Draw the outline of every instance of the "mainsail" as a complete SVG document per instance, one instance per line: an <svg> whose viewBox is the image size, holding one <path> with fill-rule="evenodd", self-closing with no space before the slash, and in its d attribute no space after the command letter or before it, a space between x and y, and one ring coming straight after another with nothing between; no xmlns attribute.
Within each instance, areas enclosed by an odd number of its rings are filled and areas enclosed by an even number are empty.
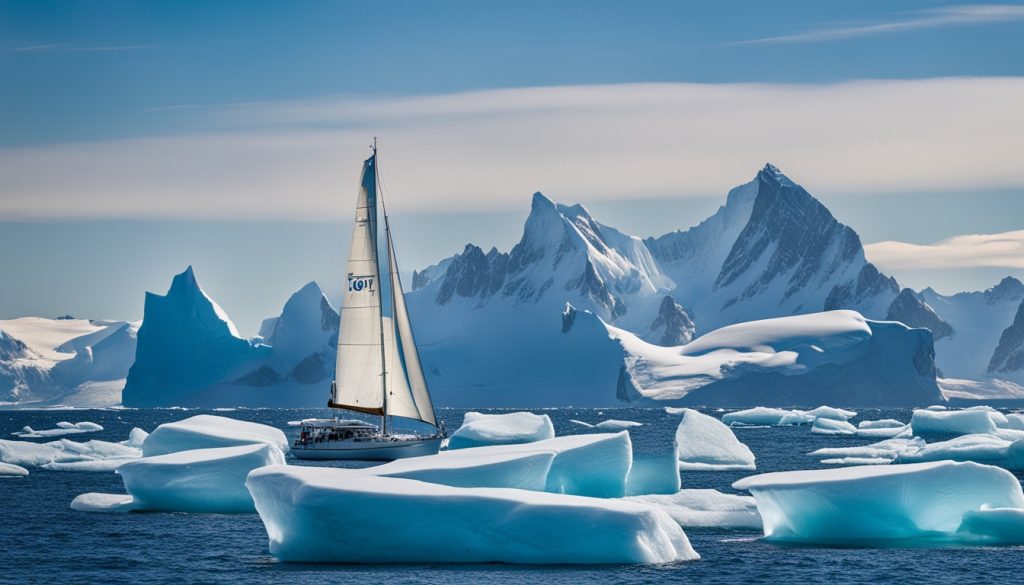
<svg viewBox="0 0 1024 585"><path fill-rule="evenodd" d="M435 426L436 420L413 337L400 280L390 232L385 221L386 263L382 267L378 242L378 203L376 157L375 153L364 162L347 267L347 279L342 300L335 381L329 406L385 416L398 416L422 421ZM390 299L382 294L385 282L391 290ZM383 315L386 307L392 309L390 318Z"/></svg>

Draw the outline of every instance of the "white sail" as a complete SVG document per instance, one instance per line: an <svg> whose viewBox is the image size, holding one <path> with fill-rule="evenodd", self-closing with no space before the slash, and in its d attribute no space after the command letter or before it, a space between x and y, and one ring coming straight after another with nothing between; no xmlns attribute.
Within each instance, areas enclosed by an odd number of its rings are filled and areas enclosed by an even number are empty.
<svg viewBox="0 0 1024 585"><path fill-rule="evenodd" d="M340 312L341 318L338 342L335 382L330 406L378 414L384 414L384 406L382 349L384 334L381 310L381 287L377 249L377 225L376 158L375 154L364 162L347 267L347 275Z"/></svg>
<svg viewBox="0 0 1024 585"><path fill-rule="evenodd" d="M411 395L409 399L416 414L405 414L399 415L418 419L435 426L437 425L434 411L425 378L423 373L406 306L390 230L387 229L386 239L388 248L389 268L394 301L393 318L398 343L396 345L398 360L405 375L405 387ZM392 410L389 402L388 411Z"/></svg>

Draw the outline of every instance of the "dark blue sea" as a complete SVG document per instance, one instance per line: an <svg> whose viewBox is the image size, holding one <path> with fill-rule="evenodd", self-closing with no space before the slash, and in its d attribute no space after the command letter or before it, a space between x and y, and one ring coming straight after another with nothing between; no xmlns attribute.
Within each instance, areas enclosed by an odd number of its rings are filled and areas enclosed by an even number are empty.
<svg viewBox="0 0 1024 585"><path fill-rule="evenodd" d="M439 585L543 583L547 585L590 583L780 583L837 585L847 583L1018 583L1024 573L1024 547L870 548L836 548L781 546L759 541L760 532L690 528L686 532L702 560L661 566L533 567L498 565L433 565L365 566L293 564L277 562L268 552L266 535L258 515L222 515L154 513L102 514L74 512L68 506L74 497L85 492L124 493L119 477L113 473L58 472L32 468L28 477L0 480L0 584L62 583L178 583L417 583ZM72 440L124 440L133 426L151 430L162 423L205 412L272 425L294 434L286 421L328 414L317 410L238 410L229 412L161 410L0 411L0 436L12 438L10 433L28 425L38 429L51 428L59 421L94 421L104 426L105 431L67 437ZM822 467L807 452L826 446L866 444L873 440L815 435L806 427L738 429L736 434L756 453L759 472ZM630 430L637 452L659 452L669 447L679 418L658 409L565 409L543 411L551 416L558 434L589 432L568 419L596 422L611 418L641 422L645 425ZM748 472L683 472L682 481L685 488L713 488L733 493L730 485ZM909 420L910 411L861 411L860 418ZM443 409L438 412L450 430L461 424L463 410Z"/></svg>

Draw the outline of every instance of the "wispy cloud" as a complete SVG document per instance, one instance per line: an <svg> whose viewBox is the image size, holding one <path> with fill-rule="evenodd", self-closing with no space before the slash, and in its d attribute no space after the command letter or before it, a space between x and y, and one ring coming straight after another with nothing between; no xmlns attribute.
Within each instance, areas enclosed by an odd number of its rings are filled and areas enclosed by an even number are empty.
<svg viewBox="0 0 1024 585"><path fill-rule="evenodd" d="M923 245L894 241L883 241L865 246L865 253L871 261L886 270L913 269L954 269L978 267L991 267L1024 269L1024 230L992 234L976 234L956 236L934 244Z"/></svg>
<svg viewBox="0 0 1024 585"><path fill-rule="evenodd" d="M204 133L0 149L0 219L114 217L334 220L347 215L359 165L373 136L381 136L382 168L394 210L444 212L522 209L537 189L561 200L586 202L719 195L750 178L768 160L820 196L1024 187L1024 108L1024 78L946 78L929 80L865 81L820 85L726 84L638 84L524 88L409 97L336 96L317 99L255 103L151 113L155 116L186 116L190 127L205 127Z"/></svg>
<svg viewBox="0 0 1024 585"><path fill-rule="evenodd" d="M842 26L828 26L792 34L737 41L727 45L758 45L825 42L918 30L948 27L975 25L1024 20L1024 5L989 4L987 5L957 5L910 12L894 19L882 22L849 24Z"/></svg>

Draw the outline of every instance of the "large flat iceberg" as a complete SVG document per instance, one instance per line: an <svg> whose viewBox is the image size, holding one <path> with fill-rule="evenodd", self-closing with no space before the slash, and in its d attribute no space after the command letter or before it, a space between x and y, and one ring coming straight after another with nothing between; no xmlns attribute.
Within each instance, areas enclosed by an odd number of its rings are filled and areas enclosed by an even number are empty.
<svg viewBox="0 0 1024 585"><path fill-rule="evenodd" d="M748 409L727 413L722 416L722 423L732 426L751 425L786 426L812 424L816 418L804 411L765 407L755 407Z"/></svg>
<svg viewBox="0 0 1024 585"><path fill-rule="evenodd" d="M546 415L539 415L528 412L515 412L504 414L484 414L477 412L467 412L464 416L463 424L452 434L448 444L449 450L483 446L525 443L553 438L555 434L551 419Z"/></svg>
<svg viewBox="0 0 1024 585"><path fill-rule="evenodd" d="M955 435L978 434L995 434L1001 426L1009 425L1005 415L987 407L961 410L947 410L939 411L927 409L914 410L910 424L915 435Z"/></svg>
<svg viewBox="0 0 1024 585"><path fill-rule="evenodd" d="M355 475L346 469L287 466L270 466L253 471L246 482L268 534L270 553L283 561L359 563L431 562L466 563L585 564L661 563L699 559L679 525L658 508L635 503L512 489L452 487L405 479Z"/></svg>
<svg viewBox="0 0 1024 585"><path fill-rule="evenodd" d="M198 415L183 420L160 425L144 440L142 449L144 456L160 455L188 450L236 446L254 444L273 444L285 453L289 450L289 443L283 432L276 428L261 424L213 415Z"/></svg>
<svg viewBox="0 0 1024 585"><path fill-rule="evenodd" d="M284 455L276 445L262 443L242 446L192 450L144 458L123 464L117 470L129 495L133 498L136 509L179 512L243 513L254 511L253 503L245 484L246 476L254 469L270 465L284 465Z"/></svg>
<svg viewBox="0 0 1024 585"><path fill-rule="evenodd" d="M683 416L675 435L679 458L679 468L686 470L752 470L756 468L754 455L748 447L737 439L732 430L720 420L691 409L683 409Z"/></svg>
<svg viewBox="0 0 1024 585"><path fill-rule="evenodd" d="M986 508L1024 508L1024 496L1019 481L1008 471L987 465L942 461L903 465L869 466L771 473L746 478L733 484L733 488L748 490L753 494L764 523L764 534L768 540L819 544L854 545L917 541L956 542L965 539L958 531L967 513Z"/></svg>

